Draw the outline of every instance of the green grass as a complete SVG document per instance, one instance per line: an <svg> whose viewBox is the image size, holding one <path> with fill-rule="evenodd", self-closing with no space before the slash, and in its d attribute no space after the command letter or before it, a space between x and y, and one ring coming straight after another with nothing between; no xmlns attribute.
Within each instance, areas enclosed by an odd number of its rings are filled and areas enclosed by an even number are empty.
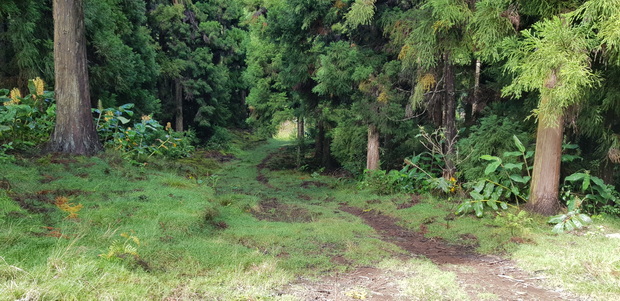
<svg viewBox="0 0 620 301"><path fill-rule="evenodd" d="M552 235L543 220L536 219L511 232L492 212L480 219L472 216L451 217L458 201L424 195L416 206L398 209L411 200L411 195L378 195L359 189L351 181L290 170L261 170L275 190L257 181L258 171L256 167L268 153L286 146L287 141L270 140L246 151L243 146L236 147L235 160L225 164L199 157L173 162L152 162L145 166L130 166L111 153L91 158L68 158L49 156L32 159L20 159L13 164L3 164L2 169L12 188L0 192L0 300L142 300L146 299L215 300L296 300L288 295L277 296L276 292L300 277L318 278L333 272L345 272L360 266L375 266L405 275L397 284L407 300L465 300L467 296L458 285L454 273L443 271L427 260L394 260L405 252L393 244L382 241L377 233L359 218L338 209L343 205L376 211L396 218L401 226L415 231L425 228L428 237L439 236L452 243L473 245L479 252L504 254L515 259L525 268L548 278L549 283L598 300L613 299L619 296L619 258L608 255L619 253L618 244L602 235ZM74 205L82 204L76 218L71 218L54 204L56 197L66 197ZM617 220L609 218L596 224L605 226L605 233L620 232ZM270 166L276 166L291 157L273 156ZM530 243L520 244L510 241L516 236ZM494 296L481 294L479 300L493 300ZM256 140L242 136L249 144L258 145ZM269 208L269 202L280 204L278 208Z"/></svg>

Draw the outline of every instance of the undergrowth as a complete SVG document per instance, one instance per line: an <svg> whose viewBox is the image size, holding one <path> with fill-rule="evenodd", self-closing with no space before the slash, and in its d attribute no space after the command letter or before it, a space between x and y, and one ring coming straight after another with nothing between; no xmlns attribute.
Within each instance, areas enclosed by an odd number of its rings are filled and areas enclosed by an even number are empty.
<svg viewBox="0 0 620 301"><path fill-rule="evenodd" d="M137 167L111 152L91 158L48 155L37 158L16 158L15 162L2 164L4 174L0 194L0 300L92 300L111 299L128 300L151 299L194 300L298 300L287 293L275 294L300 277L317 277L335 272L346 272L360 266L374 266L406 274L398 284L405 298L425 300L441 296L460 300L463 296L454 275L426 261L393 259L407 253L395 245L381 240L379 235L359 218L340 210L345 205L392 216L403 228L425 233L426 237L441 237L450 243L469 245L478 252L511 255L531 270L543 270L558 283L584 295L603 300L619 296L612 285L617 284L618 262L602 255L618 253L605 235L620 230L620 225L598 218L593 225L577 233L555 236L540 227L544 220L524 215L513 209L486 214L481 218L470 215L454 216L460 200L459 194L422 195L401 193L380 195L360 188L346 178L321 175L316 172L278 169L296 158L278 150L287 143L273 140L261 143L250 138L240 138L253 145L252 151L244 151L240 144L234 154L204 151L192 157L174 161L151 161ZM602 224L605 228L591 237L586 234ZM265 160L267 153L274 152L284 154ZM411 289L414 283L424 286L424 290ZM575 255L587 249L592 256ZM598 245L597 250L590 250L590 242ZM568 261L572 270L561 269ZM571 277L572 273L588 278Z"/></svg>

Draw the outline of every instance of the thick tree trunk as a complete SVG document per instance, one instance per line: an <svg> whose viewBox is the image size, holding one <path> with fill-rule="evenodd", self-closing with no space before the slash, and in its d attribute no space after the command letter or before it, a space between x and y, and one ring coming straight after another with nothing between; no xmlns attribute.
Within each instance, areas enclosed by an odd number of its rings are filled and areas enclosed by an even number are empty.
<svg viewBox="0 0 620 301"><path fill-rule="evenodd" d="M374 124L369 124L368 129L367 154L367 162L366 169L371 170L380 170L380 154L379 150L380 140L379 132L377 128Z"/></svg>
<svg viewBox="0 0 620 301"><path fill-rule="evenodd" d="M454 66L450 61L449 54L445 53L444 58L445 95L443 106L442 124L445 132L444 153L444 160L446 165L442 176L447 179L454 177L456 170L455 163L453 158L455 153L454 146L456 134L456 114L455 81Z"/></svg>
<svg viewBox="0 0 620 301"><path fill-rule="evenodd" d="M57 104L57 114L55 128L48 146L48 151L82 155L93 155L102 149L93 121L90 98L86 51L86 44L82 0L53 0L54 33L55 92Z"/></svg>
<svg viewBox="0 0 620 301"><path fill-rule="evenodd" d="M175 131L180 132L184 131L184 125L183 127L184 122L183 115L183 106L182 91L182 87L180 79L176 79L174 80L175 88L175 99L174 97L175 103Z"/></svg>
<svg viewBox="0 0 620 301"><path fill-rule="evenodd" d="M559 190L560 170L563 134L563 118L561 114L557 114L557 116L539 116L539 120L536 141L536 147L530 192L530 199L525 207L528 211L548 216L556 214L560 208L560 204L558 198ZM541 99L541 107L545 106L549 99L543 96Z"/></svg>

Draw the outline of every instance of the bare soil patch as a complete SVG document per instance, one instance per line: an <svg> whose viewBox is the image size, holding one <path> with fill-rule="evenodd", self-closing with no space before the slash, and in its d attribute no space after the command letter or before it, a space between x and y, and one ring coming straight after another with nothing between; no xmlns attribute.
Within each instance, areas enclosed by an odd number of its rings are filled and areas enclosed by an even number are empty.
<svg viewBox="0 0 620 301"><path fill-rule="evenodd" d="M284 288L280 294L284 294L291 295L302 300L332 300L336 301L353 300L374 300L378 301L399 300L399 289L396 280L400 279L404 276L400 273L369 267L362 267L350 272L340 273L330 276L324 277L319 280L301 279L298 283L291 284Z"/></svg>
<svg viewBox="0 0 620 301"><path fill-rule="evenodd" d="M279 222L302 223L311 222L314 216L314 214L305 208L292 204L286 204L280 203L276 198L271 198L266 200L261 201L258 208L252 211L252 213L257 219L262 220Z"/></svg>
<svg viewBox="0 0 620 301"><path fill-rule="evenodd" d="M231 154L225 154L219 151L212 150L210 151L204 151L200 153L200 156L204 158L212 159L221 163L228 162L232 161L233 160L237 158L233 155Z"/></svg>

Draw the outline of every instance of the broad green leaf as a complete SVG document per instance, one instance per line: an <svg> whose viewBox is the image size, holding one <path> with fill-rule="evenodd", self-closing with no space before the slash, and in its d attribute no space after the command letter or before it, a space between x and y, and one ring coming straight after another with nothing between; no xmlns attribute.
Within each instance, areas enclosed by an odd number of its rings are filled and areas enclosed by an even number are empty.
<svg viewBox="0 0 620 301"><path fill-rule="evenodd" d="M120 116L117 117L119 121L123 124L126 124L130 122L130 120L124 117Z"/></svg>
<svg viewBox="0 0 620 301"><path fill-rule="evenodd" d="M472 208L472 206L471 202L467 201L463 203L457 208L456 214L460 214L469 212Z"/></svg>
<svg viewBox="0 0 620 301"><path fill-rule="evenodd" d="M495 201L499 200L500 197L504 190L502 187L496 187L490 197L491 200Z"/></svg>
<svg viewBox="0 0 620 301"><path fill-rule="evenodd" d="M534 151L530 151L526 152L525 158L528 159L526 158L530 158L534 155Z"/></svg>
<svg viewBox="0 0 620 301"><path fill-rule="evenodd" d="M521 153L525 153L525 147L522 143L515 134L514 136L513 134L513 140L518 149Z"/></svg>
<svg viewBox="0 0 620 301"><path fill-rule="evenodd" d="M514 186L513 186L510 191L516 196L517 194L518 196L520 192L518 187Z"/></svg>
<svg viewBox="0 0 620 301"><path fill-rule="evenodd" d="M586 191L590 186L590 178L591 178L589 174L586 174L586 175L583 180L582 185L582 191Z"/></svg>
<svg viewBox="0 0 620 301"><path fill-rule="evenodd" d="M552 231L553 233L560 234L564 232L564 224L562 223L558 223L553 227Z"/></svg>
<svg viewBox="0 0 620 301"><path fill-rule="evenodd" d="M579 229L583 228L583 224L575 217L574 216L571 220L574 224L577 229Z"/></svg>
<svg viewBox="0 0 620 301"><path fill-rule="evenodd" d="M603 180L595 176L591 176L590 178L592 182L595 182L593 183L600 187L606 187L606 185Z"/></svg>
<svg viewBox="0 0 620 301"><path fill-rule="evenodd" d="M522 156L522 153L514 151L512 152L504 152L503 155L505 157L518 157Z"/></svg>
<svg viewBox="0 0 620 301"><path fill-rule="evenodd" d="M525 179L529 177L522 177L521 175L513 174L511 176L510 174L510 179L516 182L524 184L528 183L529 179Z"/></svg>
<svg viewBox="0 0 620 301"><path fill-rule="evenodd" d="M476 185L472 187L474 191L479 192L480 192L484 189L486 182L487 181L481 180L475 184Z"/></svg>
<svg viewBox="0 0 620 301"><path fill-rule="evenodd" d="M572 181L570 182L577 181L583 179L586 175L585 173L574 173L565 178L565 181Z"/></svg>
<svg viewBox="0 0 620 301"><path fill-rule="evenodd" d="M484 211L483 204L482 202L476 202L473 204L473 208L477 217L482 217L484 213L482 212Z"/></svg>
<svg viewBox="0 0 620 301"><path fill-rule="evenodd" d="M570 232L571 231L575 230L575 225L572 220L573 219L569 219L565 221L564 226L565 230Z"/></svg>
<svg viewBox="0 0 620 301"><path fill-rule="evenodd" d="M505 202L500 202L500 207L504 210L508 209L508 204Z"/></svg>
<svg viewBox="0 0 620 301"><path fill-rule="evenodd" d="M483 190L483 195L485 199L490 199L493 192L495 188L495 185L492 183L488 182L485 187L484 192Z"/></svg>
<svg viewBox="0 0 620 301"><path fill-rule="evenodd" d="M548 223L552 224L556 224L561 223L566 219L566 215L562 214L561 215L557 215L552 217L548 220Z"/></svg>
<svg viewBox="0 0 620 301"><path fill-rule="evenodd" d="M485 170L485 175L487 175L491 173L496 171L497 169L501 164L502 163L501 160L499 161L495 161L491 163L488 164Z"/></svg>
<svg viewBox="0 0 620 301"><path fill-rule="evenodd" d="M480 193L475 191L471 191L470 194L470 195L474 200L478 200L479 201L484 199L484 198Z"/></svg>
<svg viewBox="0 0 620 301"><path fill-rule="evenodd" d="M0 125L0 132L2 131L6 131L12 129L8 126L2 125Z"/></svg>
<svg viewBox="0 0 620 301"><path fill-rule="evenodd" d="M496 156L487 155L483 155L479 157L481 158L480 159L486 160L489 161L500 161L501 163L501 159L500 158Z"/></svg>
<svg viewBox="0 0 620 301"><path fill-rule="evenodd" d="M576 216L582 221L587 224L592 223L592 220L588 215L584 214L580 214Z"/></svg>
<svg viewBox="0 0 620 301"><path fill-rule="evenodd" d="M578 149L579 147L579 145L575 144L563 144L562 148L565 149Z"/></svg>
<svg viewBox="0 0 620 301"><path fill-rule="evenodd" d="M563 154L561 157L561 162L572 162L579 159L582 159L582 157L577 155Z"/></svg>
<svg viewBox="0 0 620 301"><path fill-rule="evenodd" d="M521 170L523 166L523 163L506 163L504 166L505 169L509 170L516 169Z"/></svg>
<svg viewBox="0 0 620 301"><path fill-rule="evenodd" d="M497 205L496 201L492 200L488 200L487 203L487 205L491 207L493 210L497 211L499 209Z"/></svg>

